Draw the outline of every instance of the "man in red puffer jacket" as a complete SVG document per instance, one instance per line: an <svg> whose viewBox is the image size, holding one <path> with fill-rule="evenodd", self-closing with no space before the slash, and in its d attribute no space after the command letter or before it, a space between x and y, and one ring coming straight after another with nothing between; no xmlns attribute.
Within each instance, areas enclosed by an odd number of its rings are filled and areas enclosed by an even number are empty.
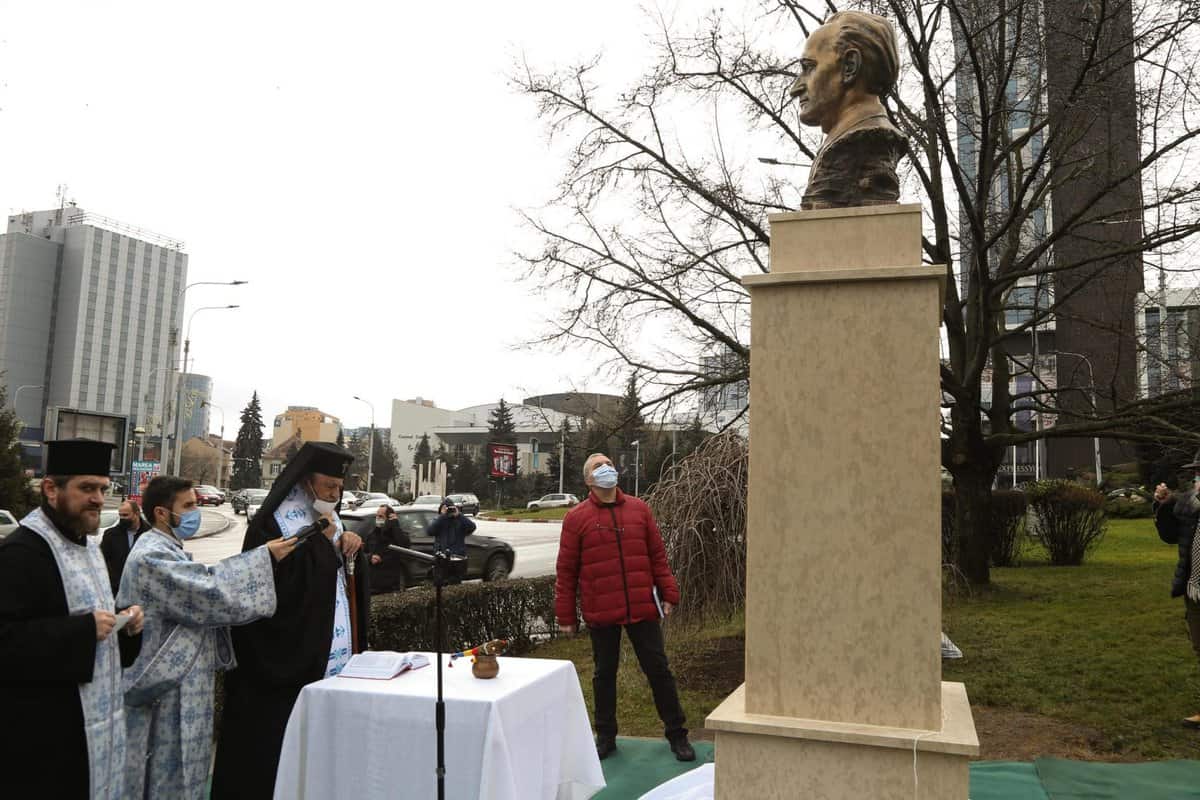
<svg viewBox="0 0 1200 800"><path fill-rule="evenodd" d="M597 754L602 760L616 750L616 682L622 628L631 642L640 665L647 677L672 750L680 761L695 760L674 678L669 667L659 621L679 603L679 587L669 568L661 535L648 505L616 488L617 472L609 458L599 453L589 456L583 467L584 479L590 490L588 498L567 514L563 522L556 572L556 614L559 627L570 636L577 631L576 598L582 595L582 612L591 638L594 663L593 679Z"/></svg>

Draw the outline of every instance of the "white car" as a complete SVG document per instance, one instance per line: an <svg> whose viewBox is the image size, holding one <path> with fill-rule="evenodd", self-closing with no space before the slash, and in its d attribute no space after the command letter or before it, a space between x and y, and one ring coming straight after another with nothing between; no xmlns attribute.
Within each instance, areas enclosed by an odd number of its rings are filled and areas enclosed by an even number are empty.
<svg viewBox="0 0 1200 800"><path fill-rule="evenodd" d="M389 506L393 508L398 508L402 505L399 501L389 497L383 498L374 498L368 499L357 505L352 509L348 510L359 511L375 510L382 506Z"/></svg>
<svg viewBox="0 0 1200 800"><path fill-rule="evenodd" d="M409 509L438 511L443 501L443 497L436 495L422 495L414 499L413 502L403 507Z"/></svg>
<svg viewBox="0 0 1200 800"><path fill-rule="evenodd" d="M247 521L252 520L267 497L264 495L263 497L252 500L246 509Z"/></svg>
<svg viewBox="0 0 1200 800"><path fill-rule="evenodd" d="M6 510L0 510L0 538L4 538L20 525L12 513Z"/></svg>
<svg viewBox="0 0 1200 800"><path fill-rule="evenodd" d="M573 507L579 503L578 498L572 494L548 494L537 500L527 503L527 510L535 510L551 508L568 507Z"/></svg>

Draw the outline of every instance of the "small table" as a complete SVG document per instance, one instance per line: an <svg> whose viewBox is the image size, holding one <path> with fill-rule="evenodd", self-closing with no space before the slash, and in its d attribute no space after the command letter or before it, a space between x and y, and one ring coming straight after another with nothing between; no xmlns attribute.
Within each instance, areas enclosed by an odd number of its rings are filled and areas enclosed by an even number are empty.
<svg viewBox="0 0 1200 800"><path fill-rule="evenodd" d="M443 691L446 708L446 798L492 800L586 800L605 786L577 675L570 661L528 658L500 658L500 675L487 681L473 678L470 661L461 659L447 669L448 656L443 654ZM335 677L305 686L288 721L274 791L276 800L315 798L415 798L422 800L436 799L435 654L426 652L430 665L386 681Z"/></svg>

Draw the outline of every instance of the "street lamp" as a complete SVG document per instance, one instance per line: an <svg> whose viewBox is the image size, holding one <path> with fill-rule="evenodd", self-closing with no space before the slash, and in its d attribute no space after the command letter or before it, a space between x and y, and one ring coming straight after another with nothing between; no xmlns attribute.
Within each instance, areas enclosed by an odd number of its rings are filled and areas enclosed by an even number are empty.
<svg viewBox="0 0 1200 800"><path fill-rule="evenodd" d="M367 492L371 491L373 472L373 458L375 425L375 412L372 404L359 396L355 395L353 398L369 406L371 416L370 429L370 439L368 449L368 469Z"/></svg>
<svg viewBox="0 0 1200 800"><path fill-rule="evenodd" d="M805 169L809 169L812 165L779 160L779 159L772 157L757 157L757 161L763 164L775 166L790 166Z"/></svg>
<svg viewBox="0 0 1200 800"><path fill-rule="evenodd" d="M184 303L187 291L195 286L206 285L238 286L248 284L246 280L232 280L230 281L198 281L187 284L177 293L175 306L178 310L181 318L184 310ZM161 425L160 459L164 467L167 462L165 424ZM163 423L165 423L165 409L160 409L160 414L163 418ZM174 361L168 366L172 373L175 369ZM164 387L164 407L166 400L166 387ZM172 332L176 336L179 328L175 328ZM185 357L183 365L185 372L187 367ZM176 458L176 474L178 470L178 458ZM178 409L176 409L176 416L178 419Z"/></svg>
<svg viewBox="0 0 1200 800"><path fill-rule="evenodd" d="M638 496L639 488L639 472L640 450L640 441L635 441L631 443L635 448L635 462L634 466L635 478L635 484L634 497Z"/></svg>
<svg viewBox="0 0 1200 800"><path fill-rule="evenodd" d="M196 314L205 310L223 310L240 308L238 305L227 305L225 306L208 306L195 309L190 316L188 321L184 352L183 369L177 382L177 400L175 412L175 438L173 474L179 475L182 447L181 437L182 429L183 375L187 373L190 344L190 328ZM234 282L233 286L245 282Z"/></svg>
<svg viewBox="0 0 1200 800"><path fill-rule="evenodd" d="M1056 354L1072 356L1081 359L1088 367L1089 371L1091 403L1094 411L1098 410L1095 380L1093 366L1089 358L1084 354L1058 350ZM1099 436L1093 436L1094 448L1094 458L1097 488L1099 489L1102 484L1101 459L1101 448Z"/></svg>
<svg viewBox="0 0 1200 800"><path fill-rule="evenodd" d="M134 460L132 456L132 446L140 442L144 442L145 429L140 426L136 426L133 431L136 440L129 440L130 452L128 476L128 481L124 495L128 498L133 496L134 468Z"/></svg>

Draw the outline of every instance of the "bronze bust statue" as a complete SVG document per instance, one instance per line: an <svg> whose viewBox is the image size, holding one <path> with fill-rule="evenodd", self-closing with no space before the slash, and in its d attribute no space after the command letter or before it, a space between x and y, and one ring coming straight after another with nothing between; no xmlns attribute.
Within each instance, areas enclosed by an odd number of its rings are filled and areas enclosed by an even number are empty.
<svg viewBox="0 0 1200 800"><path fill-rule="evenodd" d="M897 203L900 194L895 164L907 151L907 141L889 120L879 98L893 90L898 74L898 48L894 30L888 19L872 14L852 11L835 13L808 38L801 61L801 73L788 92L800 105L800 120L804 125L820 126L826 136L814 159L801 205L802 209L815 209Z"/></svg>

